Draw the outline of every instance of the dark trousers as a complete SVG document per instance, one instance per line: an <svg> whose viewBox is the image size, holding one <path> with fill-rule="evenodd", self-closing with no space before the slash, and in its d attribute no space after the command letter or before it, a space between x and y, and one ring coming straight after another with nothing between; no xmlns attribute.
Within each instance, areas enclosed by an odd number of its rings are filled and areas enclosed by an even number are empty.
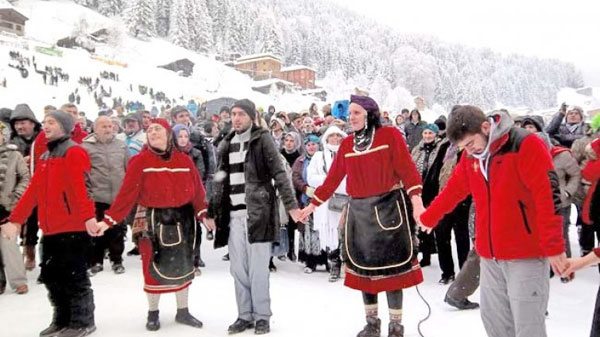
<svg viewBox="0 0 600 337"><path fill-rule="evenodd" d="M386 292L388 304L389 309L402 309L403 305L403 290L396 290L394 291L388 291ZM363 299L363 303L367 305L378 304L378 294L373 294L362 292Z"/></svg>
<svg viewBox="0 0 600 337"><path fill-rule="evenodd" d="M440 223L435 229L435 237L437 248L439 261L442 272L442 277L448 277L455 275L453 257L452 258L451 240L452 230L454 233L457 249L459 268L461 268L466 260L470 249L470 242L468 226L469 210L470 203L462 202L455 210L444 217Z"/></svg>
<svg viewBox="0 0 600 337"><path fill-rule="evenodd" d="M23 246L36 246L39 240L38 232L39 230L37 208L34 208L31 215L27 220L22 229L21 237Z"/></svg>
<svg viewBox="0 0 600 337"><path fill-rule="evenodd" d="M597 295L593 317L592 326L591 330L590 337L600 337L600 287L597 294Z"/></svg>
<svg viewBox="0 0 600 337"><path fill-rule="evenodd" d="M297 228L298 230L298 225L291 219L290 219L287 225L288 241L289 243L288 256L291 260L295 260L293 258L295 255L295 232Z"/></svg>
<svg viewBox="0 0 600 337"><path fill-rule="evenodd" d="M196 237L195 241L196 240L194 248L194 265L195 267L199 267L199 263L201 259L201 252L200 252L202 237L202 226L200 222L197 222Z"/></svg>
<svg viewBox="0 0 600 337"><path fill-rule="evenodd" d="M591 252L594 247L596 247L595 242L596 238L600 243L600 223L586 224L582 222L579 228L579 242L581 249L581 255L584 256Z"/></svg>
<svg viewBox="0 0 600 337"><path fill-rule="evenodd" d="M1 252L0 253L0 287L5 287L7 282L6 276Z"/></svg>
<svg viewBox="0 0 600 337"><path fill-rule="evenodd" d="M463 265L454 282L450 286L446 295L456 300L462 300L472 295L478 289L480 282L480 258L474 248L469 253L466 261Z"/></svg>
<svg viewBox="0 0 600 337"><path fill-rule="evenodd" d="M90 246L90 238L86 232L71 232L44 236L42 240L42 250L41 275L48 292L48 297L54 310L53 322L60 327L81 328L94 326L94 304L91 283L87 274L88 263L87 258Z"/></svg>
<svg viewBox="0 0 600 337"><path fill-rule="evenodd" d="M90 257L90 266L97 264L101 264L102 266L105 252L108 248L110 261L114 264L122 264L123 259L122 255L124 251L124 243L126 232L126 228L123 224L119 224L105 231L103 236L92 238L92 247ZM111 205L97 202L95 203L96 211L96 219L99 221L103 219L105 211L109 209Z"/></svg>
<svg viewBox="0 0 600 337"><path fill-rule="evenodd" d="M566 254L570 259L571 255L571 247L568 234L569 232L570 220L571 210L571 206L569 206L561 209L561 213L560 213L563 219L563 237L565 241Z"/></svg>

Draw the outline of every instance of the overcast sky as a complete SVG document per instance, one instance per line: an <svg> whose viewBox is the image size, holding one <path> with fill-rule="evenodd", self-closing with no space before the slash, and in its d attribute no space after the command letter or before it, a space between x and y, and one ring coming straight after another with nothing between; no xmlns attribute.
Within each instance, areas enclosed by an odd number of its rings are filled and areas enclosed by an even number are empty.
<svg viewBox="0 0 600 337"><path fill-rule="evenodd" d="M551 57L573 62L583 73L587 85L600 86L600 0L503 0L499 1L479 0L331 0L345 7L405 32L421 33L435 36L446 41L457 42L474 46L489 47L494 50L505 53L515 53L545 57Z"/></svg>

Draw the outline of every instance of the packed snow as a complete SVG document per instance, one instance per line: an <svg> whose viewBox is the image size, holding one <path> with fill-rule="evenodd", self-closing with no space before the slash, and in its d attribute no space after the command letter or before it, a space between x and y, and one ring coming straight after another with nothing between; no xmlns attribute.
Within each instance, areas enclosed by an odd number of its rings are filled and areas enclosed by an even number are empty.
<svg viewBox="0 0 600 337"><path fill-rule="evenodd" d="M91 279L95 298L96 336L196 336L223 336L227 334L227 327L235 321L237 315L233 279L229 273L229 263L221 260L227 249L213 250L211 242L203 240L202 255L207 267L202 269L202 275L196 278L191 286L189 304L190 312L204 323L202 330L180 325L173 320L176 312L175 296L171 294L162 295L160 306L161 329L154 333L146 332L147 299L142 289L143 281L140 258L126 256L124 262L127 272L121 275L114 275L107 260L104 265L105 270ZM279 271L271 274L271 293L272 303L271 336L301 337L312 336L355 336L364 326L363 304L360 292L344 287L342 282L328 283L328 275L321 266L315 274L304 274L300 263L282 262L274 259ZM578 272L573 282L563 285L557 277L552 278L547 327L549 337L581 336L589 335L595 298L598 286L598 268L594 267ZM443 299L448 286L439 285L440 270L434 254L431 266L424 268L425 282L418 287L432 308L432 316L421 326L424 337L458 336L463 337L480 337L486 335L478 311L459 311L444 303ZM52 313L44 286L35 283L40 269L36 269L28 274L30 290L27 295L16 295L9 290L0 297L0 335L14 337L34 336L49 324ZM415 288L405 289L403 320L406 337L418 337L417 323L427 315L427 307L418 296ZM383 322L382 331L387 329L387 305L384 294L380 294L379 312ZM577 242L576 228L571 226L571 242L574 254L580 254ZM479 302L479 290L470 299ZM126 245L126 252L132 247L129 238ZM253 334L251 330L240 336Z"/></svg>

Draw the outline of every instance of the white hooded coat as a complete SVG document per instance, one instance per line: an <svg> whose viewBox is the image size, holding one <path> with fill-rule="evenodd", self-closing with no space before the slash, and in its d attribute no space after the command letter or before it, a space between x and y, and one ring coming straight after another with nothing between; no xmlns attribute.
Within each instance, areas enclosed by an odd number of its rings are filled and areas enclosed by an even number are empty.
<svg viewBox="0 0 600 337"><path fill-rule="evenodd" d="M327 138L333 134L338 134L345 138L347 134L335 126L331 126L326 130L321 139L323 151L319 151L314 154L307 168L307 182L310 187L317 188L323 184L337 152L332 151L332 147L327 144ZM338 248L339 244L338 227L341 216L341 212L336 212L328 210L328 201L316 208L314 215L314 230L318 231L322 250L334 250ZM344 178L334 193L339 194L347 195L346 188L346 179Z"/></svg>

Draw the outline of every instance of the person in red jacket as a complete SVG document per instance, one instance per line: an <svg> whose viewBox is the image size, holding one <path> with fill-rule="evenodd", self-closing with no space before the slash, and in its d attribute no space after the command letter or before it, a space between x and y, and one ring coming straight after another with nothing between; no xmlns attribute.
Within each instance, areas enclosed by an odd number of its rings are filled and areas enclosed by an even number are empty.
<svg viewBox="0 0 600 337"><path fill-rule="evenodd" d="M37 171L34 175L28 188L19 201L9 217L9 223L3 226L2 233L10 237L16 235L21 225L27 220L33 209L37 207L40 228L43 233L42 248L41 276L49 294L49 298L54 310L52 322L49 327L41 332L40 336L58 336L62 337L85 336L95 331L93 294L87 272L88 251L90 244L90 233L96 233L100 228L96 224L94 202L88 195L86 188L86 177L90 174L91 164L89 156L85 150L73 142L70 138L75 122L67 112L56 111L48 114L44 120L44 131L48 140L48 151L41 156Z"/></svg>
<svg viewBox="0 0 600 337"><path fill-rule="evenodd" d="M73 119L74 127L70 137L72 141L78 144L82 144L84 138L88 136L88 135L81 127L76 121L79 119L78 110L76 104L68 103L61 106L60 110L69 114ZM43 130L37 136L35 140L33 146L33 150L32 157L30 160L31 171L35 173L36 166L39 162L40 158L48 149L47 145L48 141L46 134Z"/></svg>
<svg viewBox="0 0 600 337"><path fill-rule="evenodd" d="M137 243L142 257L144 280L144 290L147 294L149 306L146 328L151 331L160 329L158 305L161 293L175 292L177 301L177 322L194 327L201 328L203 324L188 312L188 291L195 274L194 255L197 226L196 219L204 219L207 209L204 189L198 169L190 157L174 147L171 127L165 119L153 118L147 130L148 143L141 152L130 160L123 183L110 209L105 212L104 220L98 224L101 229L99 234L123 221L135 204L146 208L146 227Z"/></svg>
<svg viewBox="0 0 600 337"><path fill-rule="evenodd" d="M471 195L476 205L475 245L477 253L481 256L481 315L488 337L542 337L546 336L545 317L549 294L549 281L548 274L550 265L556 274L562 275L567 266L564 241L562 234L561 202L558 178L555 172L549 152L542 139L522 129L513 127L513 122L506 111L495 111L487 116L478 107L466 105L454 107L449 117L447 134L451 142L466 150L445 187L420 217L422 229L430 232L446 214L453 210L460 201Z"/></svg>
<svg viewBox="0 0 600 337"><path fill-rule="evenodd" d="M588 191L584 205L583 216L584 226L589 225L600 226L600 188L598 188L598 183L600 179L600 140L598 138L588 145L587 149L589 160L582 172L582 177L593 184ZM600 248L594 248L592 252L582 257L573 258L569 259L569 267L564 274L568 275L587 266L600 263ZM590 337L600 337L600 289L599 289L596 300Z"/></svg>

